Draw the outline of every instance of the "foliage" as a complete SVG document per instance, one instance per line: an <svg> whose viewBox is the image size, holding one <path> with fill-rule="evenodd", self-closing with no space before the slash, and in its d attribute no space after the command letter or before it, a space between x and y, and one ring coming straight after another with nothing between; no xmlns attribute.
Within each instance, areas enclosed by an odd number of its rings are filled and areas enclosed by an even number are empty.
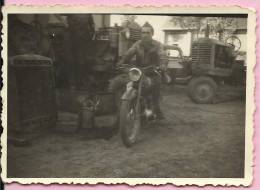
<svg viewBox="0 0 260 190"><path fill-rule="evenodd" d="M230 29L231 33L232 32L238 28L240 20L239 18L227 17L206 17L182 16L173 16L170 21L173 25L184 29L193 29L198 31L196 32L200 32L206 29L208 24L210 34L211 33L218 33L223 32L224 29Z"/></svg>

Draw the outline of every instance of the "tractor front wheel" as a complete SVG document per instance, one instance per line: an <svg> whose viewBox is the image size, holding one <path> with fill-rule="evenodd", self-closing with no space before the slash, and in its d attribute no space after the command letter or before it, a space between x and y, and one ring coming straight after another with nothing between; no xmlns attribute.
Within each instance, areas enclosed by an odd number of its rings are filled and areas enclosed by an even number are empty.
<svg viewBox="0 0 260 190"><path fill-rule="evenodd" d="M192 101L193 101L196 103L202 104L206 104L213 103L213 101L216 95L217 88L217 84L212 78L205 76L201 77L192 78L188 85L188 94Z"/></svg>

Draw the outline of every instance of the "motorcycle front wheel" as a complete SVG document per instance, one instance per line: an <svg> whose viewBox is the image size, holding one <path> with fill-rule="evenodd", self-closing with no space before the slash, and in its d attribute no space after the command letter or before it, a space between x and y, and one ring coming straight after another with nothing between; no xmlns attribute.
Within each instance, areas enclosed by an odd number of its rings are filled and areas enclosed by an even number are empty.
<svg viewBox="0 0 260 190"><path fill-rule="evenodd" d="M130 147L134 144L135 144L139 135L141 124L140 109L136 109L134 105L132 104L131 100L126 100L122 101L120 109L120 135L123 143L126 147Z"/></svg>

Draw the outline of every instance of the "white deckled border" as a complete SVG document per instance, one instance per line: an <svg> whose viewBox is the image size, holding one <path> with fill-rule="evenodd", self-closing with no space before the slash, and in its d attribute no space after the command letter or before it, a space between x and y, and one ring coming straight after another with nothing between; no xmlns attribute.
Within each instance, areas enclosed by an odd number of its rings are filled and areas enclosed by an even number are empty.
<svg viewBox="0 0 260 190"><path fill-rule="evenodd" d="M242 185L247 186L251 184L253 177L253 136L254 114L255 108L254 97L255 79L253 70L256 63L256 51L255 47L256 43L256 35L255 31L256 27L256 11L253 9L243 8L236 6L173 6L175 7L168 6L156 7L148 6L138 7L128 6L128 5L119 7L101 6L71 6L58 5L54 6L9 6L3 7L3 22L2 20L3 30L2 45L3 49L2 53L3 63L2 71L3 83L3 87L1 94L3 106L2 118L3 133L1 137L2 153L1 161L2 169L1 177L5 183L18 182L24 184L40 183L47 184L55 183L62 184L64 183L69 184L125 184L134 185L143 184L160 185L164 184L185 185L196 185L200 186L209 185L218 185L237 186ZM110 14L115 13L158 14L176 14L180 13L193 14L218 14L222 13L229 14L248 14L247 31L247 71L246 108L245 153L245 163L244 178L8 178L7 175L7 98L7 14L11 13L45 13L49 14L54 13L105 13Z"/></svg>

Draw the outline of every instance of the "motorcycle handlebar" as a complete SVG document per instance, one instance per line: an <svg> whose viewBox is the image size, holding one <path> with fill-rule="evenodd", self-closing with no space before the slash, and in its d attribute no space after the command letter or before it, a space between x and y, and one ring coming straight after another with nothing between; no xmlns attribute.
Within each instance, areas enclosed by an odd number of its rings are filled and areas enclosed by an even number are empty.
<svg viewBox="0 0 260 190"><path fill-rule="evenodd" d="M130 69L132 67L136 67L135 65L125 64L118 64L117 67L119 69ZM150 66L142 67L138 67L140 69L144 71L151 69L159 69L159 65L158 67L155 67L151 65Z"/></svg>

